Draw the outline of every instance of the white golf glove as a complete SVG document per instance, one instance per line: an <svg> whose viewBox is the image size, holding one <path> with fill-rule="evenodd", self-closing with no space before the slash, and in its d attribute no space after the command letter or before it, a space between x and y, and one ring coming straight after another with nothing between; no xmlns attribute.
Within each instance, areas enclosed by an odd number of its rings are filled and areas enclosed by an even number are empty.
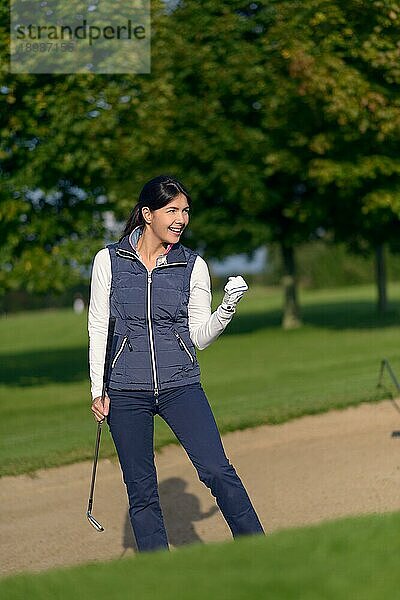
<svg viewBox="0 0 400 600"><path fill-rule="evenodd" d="M248 286L242 276L230 276L224 288L225 293L222 301L221 306L226 310L230 312L235 312L237 303L239 302L245 293L248 289Z"/></svg>

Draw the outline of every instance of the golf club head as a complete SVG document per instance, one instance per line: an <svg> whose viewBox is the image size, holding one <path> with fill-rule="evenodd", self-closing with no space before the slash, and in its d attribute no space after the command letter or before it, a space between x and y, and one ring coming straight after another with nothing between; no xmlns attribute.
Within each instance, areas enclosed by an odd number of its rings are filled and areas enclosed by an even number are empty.
<svg viewBox="0 0 400 600"><path fill-rule="evenodd" d="M86 515L89 522L96 530L100 532L104 531L104 529L100 523L91 515L90 511L87 511Z"/></svg>

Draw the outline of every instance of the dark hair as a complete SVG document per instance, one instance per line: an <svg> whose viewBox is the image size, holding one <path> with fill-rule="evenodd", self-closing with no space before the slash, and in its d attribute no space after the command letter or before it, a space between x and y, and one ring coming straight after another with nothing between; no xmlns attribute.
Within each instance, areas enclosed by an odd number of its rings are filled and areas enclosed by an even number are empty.
<svg viewBox="0 0 400 600"><path fill-rule="evenodd" d="M190 207L192 201L187 191L181 183L176 179L167 175L160 175L146 182L139 195L139 200L133 209L125 225L125 227L119 241L131 233L133 229L139 225L144 225L145 223L142 213L142 208L146 206L152 211L164 207L174 198L181 193L185 195Z"/></svg>

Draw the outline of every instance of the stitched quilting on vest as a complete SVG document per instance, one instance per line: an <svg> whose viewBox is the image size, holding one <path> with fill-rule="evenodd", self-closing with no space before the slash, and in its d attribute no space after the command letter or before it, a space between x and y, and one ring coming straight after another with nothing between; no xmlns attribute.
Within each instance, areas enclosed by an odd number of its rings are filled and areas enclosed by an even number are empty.
<svg viewBox="0 0 400 600"><path fill-rule="evenodd" d="M175 244L167 254L167 262L149 272L138 258L125 237L120 243L108 245L111 260L112 274L112 282L110 296L110 314L116 317L115 333L112 348L111 372L109 384L113 389L160 390L200 382L200 370L196 355L196 351L189 334L187 309L190 291L190 277L197 254L179 243Z"/></svg>

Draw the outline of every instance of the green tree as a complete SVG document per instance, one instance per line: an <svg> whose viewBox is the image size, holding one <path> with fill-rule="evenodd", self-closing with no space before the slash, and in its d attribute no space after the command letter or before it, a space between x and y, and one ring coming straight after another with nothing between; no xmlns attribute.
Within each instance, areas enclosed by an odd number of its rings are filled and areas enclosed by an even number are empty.
<svg viewBox="0 0 400 600"><path fill-rule="evenodd" d="M313 236L323 216L323 208L315 189L307 179L307 165L312 155L312 150L300 146L300 131L314 126L312 116L306 105L300 106L296 85L289 75L287 61L282 55L281 42L280 3L272 3L274 7L254 3L205 1L201 6L190 0L180 4L172 14L170 30L174 32L170 52L176 100L170 136L165 138L167 145L163 152L174 157L196 197L196 208L192 223L193 238L211 256L223 256L232 252L250 252L267 241L279 242L285 268L284 284L285 294L283 324L288 327L297 326L299 322L294 253L295 245Z"/></svg>
<svg viewBox="0 0 400 600"><path fill-rule="evenodd" d="M299 23L297 36L284 38L283 29L281 39L282 53L288 65L288 72L298 88L299 106L305 104L309 107L314 124L310 134L303 137L301 144L314 152L307 166L307 178L321 195L327 211L324 226L334 231L337 240L346 242L352 250L363 253L375 252L378 307L383 312L386 307L386 280L384 260L384 244L394 250L398 247L400 206L400 172L399 145L400 105L398 96L400 79L399 59L400 6L391 2L380 0L365 3L354 0L345 3L316 0L306 3L295 15L293 2L280 3L286 10L282 18L289 23Z"/></svg>
<svg viewBox="0 0 400 600"><path fill-rule="evenodd" d="M173 103L168 76L161 80L155 76L74 74L70 75L15 75L8 71L8 43L6 27L2 27L1 48L2 63L0 97L0 167L1 187L0 220L0 245L2 249L0 264L0 288L3 292L21 287L31 292L61 291L80 280L87 271L94 253L104 238L104 212L110 210L121 214L133 205L138 184L151 162L152 149L161 139L169 117L168 105ZM167 17L162 2L153 2L154 25ZM5 18L5 6L2 2L2 17Z"/></svg>
<svg viewBox="0 0 400 600"><path fill-rule="evenodd" d="M283 322L285 326L296 326L299 322L296 282L295 249L297 244L322 235L324 231L334 231L337 240L345 240L354 248L380 248L383 240L394 240L398 227L398 80L398 46L399 20L393 4L385 1L364 3L354 0L344 3L328 0L315 0L305 3L277 0L267 3L219 2L208 0L200 7L192 0L179 4L172 16L174 36L171 52L177 98L171 135L167 140L169 153L178 159L190 186L195 189L199 211L193 222L194 234L210 254L224 254L239 249L250 250L260 243L271 240L280 244L284 267L285 300Z"/></svg>

